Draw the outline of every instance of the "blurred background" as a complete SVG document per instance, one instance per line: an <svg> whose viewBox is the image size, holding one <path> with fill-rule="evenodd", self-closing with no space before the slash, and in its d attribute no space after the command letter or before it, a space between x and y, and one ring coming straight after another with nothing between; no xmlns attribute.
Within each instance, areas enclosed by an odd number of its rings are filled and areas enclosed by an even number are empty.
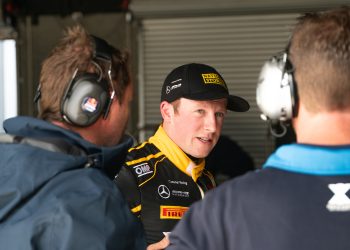
<svg viewBox="0 0 350 250"><path fill-rule="evenodd" d="M289 133L284 137L277 140L271 135L268 124L262 121L255 100L255 89L261 66L269 57L284 49L288 41L292 25L301 13L349 4L350 1L336 0L185 0L54 0L47 1L32 0L2 0L0 28L0 120L17 115L35 115L36 111L33 100L39 77L41 63L60 38L65 27L80 23L92 34L102 37L116 47L130 50L132 57L132 70L135 87L135 95L128 130L139 142L151 136L162 120L159 112L160 90L165 77L174 67L191 62L196 62L209 64L217 69L227 82L230 92L246 98L252 104L248 113L231 113L227 116L223 130L223 134L237 143L253 160L254 165L258 167L265 161L267 156L280 145L294 140L293 133Z"/></svg>

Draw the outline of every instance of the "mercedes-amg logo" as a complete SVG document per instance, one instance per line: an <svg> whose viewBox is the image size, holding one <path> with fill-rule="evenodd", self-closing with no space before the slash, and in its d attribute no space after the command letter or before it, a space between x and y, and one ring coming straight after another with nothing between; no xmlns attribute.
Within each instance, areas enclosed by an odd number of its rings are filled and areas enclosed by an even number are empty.
<svg viewBox="0 0 350 250"><path fill-rule="evenodd" d="M170 191L167 186L163 185L160 185L158 188L158 193L160 196L161 197L164 199L166 199L170 197Z"/></svg>

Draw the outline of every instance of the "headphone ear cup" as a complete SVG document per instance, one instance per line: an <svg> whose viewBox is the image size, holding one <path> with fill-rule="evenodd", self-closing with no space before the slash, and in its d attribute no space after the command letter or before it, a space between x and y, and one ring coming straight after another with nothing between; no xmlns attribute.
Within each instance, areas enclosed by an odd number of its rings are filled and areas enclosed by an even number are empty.
<svg viewBox="0 0 350 250"><path fill-rule="evenodd" d="M285 121L291 119L295 114L295 86L293 74L293 69L286 68L288 62L292 68L292 66L288 59L284 60L282 59L288 55L285 53L280 57L274 57L263 65L259 77L256 93L256 98L257 104L263 114L264 118L275 121Z"/></svg>
<svg viewBox="0 0 350 250"><path fill-rule="evenodd" d="M76 77L71 83L66 94L64 96L61 107L61 112L65 120L70 123L79 126L88 126L94 123L101 115L104 112L107 105L108 97L108 83L104 80L98 81L99 77L95 74L90 74L86 73Z"/></svg>

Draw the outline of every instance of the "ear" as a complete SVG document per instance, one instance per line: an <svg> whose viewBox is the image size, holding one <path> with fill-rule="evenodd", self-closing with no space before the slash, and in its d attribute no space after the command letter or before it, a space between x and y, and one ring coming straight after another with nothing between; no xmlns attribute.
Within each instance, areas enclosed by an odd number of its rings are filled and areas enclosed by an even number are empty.
<svg viewBox="0 0 350 250"><path fill-rule="evenodd" d="M166 101L164 101L160 103L160 110L162 117L165 123L166 122L171 121L173 116L174 116L174 110L173 105L172 105Z"/></svg>

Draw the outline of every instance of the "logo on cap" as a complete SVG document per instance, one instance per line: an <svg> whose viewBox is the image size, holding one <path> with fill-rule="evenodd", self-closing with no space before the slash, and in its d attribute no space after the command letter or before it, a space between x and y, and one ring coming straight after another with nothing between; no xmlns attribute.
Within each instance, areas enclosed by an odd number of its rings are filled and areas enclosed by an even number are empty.
<svg viewBox="0 0 350 250"><path fill-rule="evenodd" d="M226 85L223 80L218 74L214 73L209 73L207 74L202 74L202 77L205 84L216 84L221 85L226 88Z"/></svg>
<svg viewBox="0 0 350 250"><path fill-rule="evenodd" d="M181 87L181 83L176 84L171 86L167 86L166 89L166 94L168 94L173 90L177 88ZM180 79L178 79L174 81L171 82L171 84L178 83L176 82L180 82L182 81L181 77Z"/></svg>

